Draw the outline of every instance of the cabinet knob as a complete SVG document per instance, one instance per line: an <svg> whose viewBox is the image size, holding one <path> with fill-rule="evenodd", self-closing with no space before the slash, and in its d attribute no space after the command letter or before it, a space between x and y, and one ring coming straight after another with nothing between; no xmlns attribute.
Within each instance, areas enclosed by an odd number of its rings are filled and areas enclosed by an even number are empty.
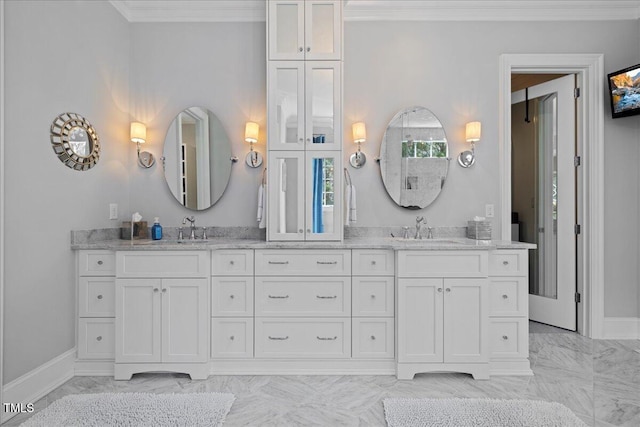
<svg viewBox="0 0 640 427"><path fill-rule="evenodd" d="M305 140L303 138L299 138L299 142L303 143L302 142Z"/></svg>
<svg viewBox="0 0 640 427"><path fill-rule="evenodd" d="M508 340L508 336L507 335L503 335L502 338L504 340Z"/></svg>
<svg viewBox="0 0 640 427"><path fill-rule="evenodd" d="M163 288L162 291L164 294L167 290L167 288Z"/></svg>
<svg viewBox="0 0 640 427"><path fill-rule="evenodd" d="M442 292L443 290L443 288L437 288L437 292Z"/></svg>
<svg viewBox="0 0 640 427"><path fill-rule="evenodd" d="M310 52L311 48L312 47L307 47L307 52Z"/></svg>
<svg viewBox="0 0 640 427"><path fill-rule="evenodd" d="M303 229L299 229L298 232L299 233L303 233L304 232Z"/></svg>
<svg viewBox="0 0 640 427"><path fill-rule="evenodd" d="M96 339L97 341L101 341L102 340L102 336L98 336Z"/></svg>
<svg viewBox="0 0 640 427"><path fill-rule="evenodd" d="M509 264L509 261L505 261L507 260L503 261L503 265L505 265L505 266Z"/></svg>
<svg viewBox="0 0 640 427"><path fill-rule="evenodd" d="M372 260L371 263L371 265L376 265L376 261L374 260Z"/></svg>
<svg viewBox="0 0 640 427"><path fill-rule="evenodd" d="M508 295L504 294L502 296L503 299L508 299Z"/></svg>
<svg viewBox="0 0 640 427"><path fill-rule="evenodd" d="M230 336L230 340L232 340L232 341L236 338L233 336L234 335Z"/></svg>
<svg viewBox="0 0 640 427"><path fill-rule="evenodd" d="M307 229L307 233L311 233L311 230L309 229Z"/></svg>
<svg viewBox="0 0 640 427"><path fill-rule="evenodd" d="M312 140L310 138L306 138L306 141L309 142Z"/></svg>
<svg viewBox="0 0 640 427"><path fill-rule="evenodd" d="M451 292L451 288L446 288L446 290L445 288L446 292Z"/></svg>
<svg viewBox="0 0 640 427"><path fill-rule="evenodd" d="M375 294L371 294L371 299L375 299L376 297L376 295Z"/></svg>
<svg viewBox="0 0 640 427"><path fill-rule="evenodd" d="M159 292L159 289L158 288L154 288L153 291L154 292Z"/></svg>
<svg viewBox="0 0 640 427"><path fill-rule="evenodd" d="M229 262L230 265L234 265L236 263L232 260L230 261Z"/></svg>
<svg viewBox="0 0 640 427"><path fill-rule="evenodd" d="M299 46L299 52L303 52L304 50L305 49L301 46L300 48Z"/></svg>
<svg viewBox="0 0 640 427"><path fill-rule="evenodd" d="M103 261L102 260L98 260L97 263L99 265L103 265Z"/></svg>
<svg viewBox="0 0 640 427"><path fill-rule="evenodd" d="M98 299L100 300L103 299L103 295L98 295L97 298Z"/></svg>
<svg viewBox="0 0 640 427"><path fill-rule="evenodd" d="M375 335L371 335L370 339L373 340L377 339L376 338Z"/></svg>
<svg viewBox="0 0 640 427"><path fill-rule="evenodd" d="M230 299L234 299L235 297L232 293L229 297Z"/></svg>

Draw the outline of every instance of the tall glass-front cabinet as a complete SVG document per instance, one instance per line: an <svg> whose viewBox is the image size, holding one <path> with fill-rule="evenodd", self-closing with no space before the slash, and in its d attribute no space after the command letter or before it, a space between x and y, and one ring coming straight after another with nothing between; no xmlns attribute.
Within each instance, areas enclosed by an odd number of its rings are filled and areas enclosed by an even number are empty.
<svg viewBox="0 0 640 427"><path fill-rule="evenodd" d="M342 0L268 0L267 29L268 48L267 103L268 137L268 209L267 238L272 241L291 240L343 240L342 105Z"/></svg>

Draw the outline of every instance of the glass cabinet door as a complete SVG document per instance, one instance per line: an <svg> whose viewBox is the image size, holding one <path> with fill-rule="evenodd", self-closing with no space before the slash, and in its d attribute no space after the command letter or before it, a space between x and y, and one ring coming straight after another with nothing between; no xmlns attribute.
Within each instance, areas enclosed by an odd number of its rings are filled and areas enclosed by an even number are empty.
<svg viewBox="0 0 640 427"><path fill-rule="evenodd" d="M341 2L333 0L315 0L305 2L305 59L310 60L341 60L340 42L342 29L341 20Z"/></svg>
<svg viewBox="0 0 640 427"><path fill-rule="evenodd" d="M305 2L301 0L269 0L268 5L268 12L269 16L268 23L269 27L268 31L269 41L269 59L274 60L304 60L305 52L304 27L304 8Z"/></svg>
<svg viewBox="0 0 640 427"><path fill-rule="evenodd" d="M343 211L342 180L343 174L341 160L341 152L337 151L306 152L306 217L305 240L342 240L343 230Z"/></svg>
<svg viewBox="0 0 640 427"><path fill-rule="evenodd" d="M270 61L269 65L268 122L269 150L304 150L304 145L304 66L303 62L285 61Z"/></svg>
<svg viewBox="0 0 640 427"><path fill-rule="evenodd" d="M306 79L305 102L306 106L305 133L305 143L307 150L339 150L342 144L341 105L341 63L336 61L314 61L305 63Z"/></svg>
<svg viewBox="0 0 640 427"><path fill-rule="evenodd" d="M273 151L268 153L268 174L267 181L268 197L267 206L268 240L272 241L285 240L304 240L304 198L305 194L304 181L305 173L304 152L298 151Z"/></svg>

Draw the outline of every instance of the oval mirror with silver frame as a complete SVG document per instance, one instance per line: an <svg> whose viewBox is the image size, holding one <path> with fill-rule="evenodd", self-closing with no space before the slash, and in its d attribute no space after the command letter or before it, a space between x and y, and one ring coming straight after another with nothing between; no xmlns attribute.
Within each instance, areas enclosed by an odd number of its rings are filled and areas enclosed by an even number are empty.
<svg viewBox="0 0 640 427"><path fill-rule="evenodd" d="M447 139L442 125L435 115L429 110L423 107L413 107L399 112L393 117L386 130L381 144L380 159L380 167L382 179L387 192L394 202L399 206L410 209L421 209L430 205L440 194L447 176L450 160Z"/></svg>
<svg viewBox="0 0 640 427"><path fill-rule="evenodd" d="M171 123L167 132L164 143L162 162L166 182L171 192L178 202L190 210L205 210L214 205L222 196L228 184L230 178L232 165L230 140L220 120L210 111L205 108L196 106L185 109L178 114Z"/></svg>
<svg viewBox="0 0 640 427"><path fill-rule="evenodd" d="M90 169L98 162L100 153L100 144L96 131L86 118L78 114L67 112L59 115L52 123L50 130L50 140L54 151L60 160L67 166L72 169L82 171Z"/></svg>

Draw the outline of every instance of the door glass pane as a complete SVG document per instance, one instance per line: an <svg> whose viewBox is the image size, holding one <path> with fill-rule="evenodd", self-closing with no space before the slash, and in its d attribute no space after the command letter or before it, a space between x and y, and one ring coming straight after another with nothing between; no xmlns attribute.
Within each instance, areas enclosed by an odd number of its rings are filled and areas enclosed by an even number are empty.
<svg viewBox="0 0 640 427"><path fill-rule="evenodd" d="M276 35L277 53L294 53L298 52L298 48L303 46L298 40L298 5L294 4L278 4L276 8Z"/></svg>
<svg viewBox="0 0 640 427"><path fill-rule="evenodd" d="M334 26L333 13L334 5L330 4L312 4L312 30L311 53L333 53L334 42L333 38L334 34Z"/></svg>
<svg viewBox="0 0 640 427"><path fill-rule="evenodd" d="M299 168L298 159L294 158L277 158L278 178L274 189L276 192L278 219L277 227L278 233L296 233L302 228L298 221L299 216L298 213L299 206L298 201L298 185L302 185Z"/></svg>
<svg viewBox="0 0 640 427"><path fill-rule="evenodd" d="M318 158L314 157L311 161L312 173L312 198L311 202L312 216L312 221L311 232L315 234L328 233L334 233L336 225L334 222L335 193L334 188L335 171L333 158Z"/></svg>
<svg viewBox="0 0 640 427"><path fill-rule="evenodd" d="M318 144L319 143L334 144L334 138L334 73L333 69L312 69L311 73L312 85L312 104L311 106L313 143Z"/></svg>
<svg viewBox="0 0 640 427"><path fill-rule="evenodd" d="M277 81L276 106L276 122L277 126L276 133L278 142L295 144L298 140L298 80L300 77L296 68L284 69L286 68L278 68L276 77Z"/></svg>

